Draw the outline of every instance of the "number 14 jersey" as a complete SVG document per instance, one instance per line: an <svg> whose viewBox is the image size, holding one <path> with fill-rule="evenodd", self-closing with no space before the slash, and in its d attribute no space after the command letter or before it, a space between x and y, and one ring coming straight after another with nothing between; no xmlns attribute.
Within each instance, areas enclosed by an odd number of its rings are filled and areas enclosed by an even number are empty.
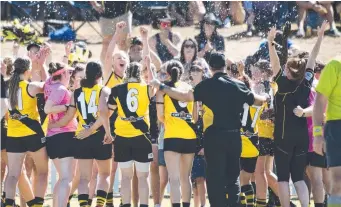
<svg viewBox="0 0 341 207"><path fill-rule="evenodd" d="M149 108L150 100L148 90L148 85L144 83L125 83L117 86L111 89L111 93L108 100L108 104L117 106L118 116L115 122L115 134L122 137L130 138L138 136L149 133L150 122L149 119Z"/></svg>

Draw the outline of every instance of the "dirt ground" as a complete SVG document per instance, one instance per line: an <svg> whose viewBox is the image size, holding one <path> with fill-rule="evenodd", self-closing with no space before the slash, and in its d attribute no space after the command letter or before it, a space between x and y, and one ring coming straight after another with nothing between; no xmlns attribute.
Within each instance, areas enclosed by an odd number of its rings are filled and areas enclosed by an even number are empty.
<svg viewBox="0 0 341 207"><path fill-rule="evenodd" d="M226 37L225 42L226 56L236 61L243 59L248 55L256 51L260 43L261 39L260 37L244 38L234 38L235 35L243 33L246 29L246 24L225 29L220 29L219 33ZM89 47L93 54L93 59L98 59L101 51L101 39L87 23L85 26L80 29L77 34L77 39L85 40L89 43ZM326 36L322 44L320 53L318 59L325 62L337 56L341 56L341 38L334 38ZM316 37L308 39L299 39L293 38L293 42L302 50L311 51L316 40ZM53 52L52 61L61 61L64 54L64 43L52 43L52 48ZM182 38L193 37L199 33L198 29L194 27L189 27L185 28L174 28L174 32L177 32L181 34ZM1 42L1 57L12 55L12 50L13 42ZM52 198L48 196L45 206L52 206ZM136 36L139 35L138 31L138 27L134 27L132 36ZM76 197L72 201L72 207L77 207L78 203ZM162 206L169 206L169 199L165 199ZM19 51L19 55L26 53L23 46ZM115 206L118 206L120 201L117 197L115 200ZM94 27L99 31L99 26L97 23L93 23ZM152 30L151 34L155 34L158 30ZM80 23L76 21L75 26L79 25ZM150 204L153 204L152 200L150 200ZM41 22L39 26L43 26ZM1 22L2 25L5 22ZM295 26L293 26L294 30Z"/></svg>
<svg viewBox="0 0 341 207"><path fill-rule="evenodd" d="M238 34L242 34L246 29L246 25L240 25L229 28L220 29L219 33L226 37L225 41L226 57L236 61L243 59L248 55L256 51L260 43L261 39L260 37L244 38L234 38L234 36L238 36ZM99 59L101 48L101 38L87 23L77 32L77 39L85 40L89 43L89 47L93 54L93 59ZM320 53L318 59L325 62L336 56L341 56L341 38L335 38L326 36L322 44ZM293 38L293 42L302 50L311 51L316 40L316 37L308 39L301 39ZM199 33L199 29L194 27L178 28L173 28L174 32L181 34L182 38L193 37ZM53 54L52 61L61 61L64 54L64 43L52 43ZM1 43L1 57L13 54L12 53L12 42ZM136 36L139 35L137 26L133 30L132 36ZM96 22L92 25L100 32L99 26ZM18 54L25 54L25 49L21 48ZM151 34L155 34L158 30L152 30ZM76 21L75 25L76 27L80 24ZM293 29L297 28L294 24Z"/></svg>

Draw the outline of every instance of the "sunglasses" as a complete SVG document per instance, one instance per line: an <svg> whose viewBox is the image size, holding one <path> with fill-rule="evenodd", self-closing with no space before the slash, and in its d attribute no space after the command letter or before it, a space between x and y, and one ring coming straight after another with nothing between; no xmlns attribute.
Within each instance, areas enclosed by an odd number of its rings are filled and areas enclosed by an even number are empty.
<svg viewBox="0 0 341 207"><path fill-rule="evenodd" d="M171 22L160 22L160 26L163 28L166 28L171 27Z"/></svg>
<svg viewBox="0 0 341 207"><path fill-rule="evenodd" d="M194 44L190 44L188 45L184 45L185 48L195 48L195 45Z"/></svg>

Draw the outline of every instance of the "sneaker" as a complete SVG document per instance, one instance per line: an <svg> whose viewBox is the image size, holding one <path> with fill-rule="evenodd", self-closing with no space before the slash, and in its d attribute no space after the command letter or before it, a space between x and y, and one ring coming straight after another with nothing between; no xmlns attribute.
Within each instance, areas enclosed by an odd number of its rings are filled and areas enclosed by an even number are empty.
<svg viewBox="0 0 341 207"><path fill-rule="evenodd" d="M326 33L329 35L333 37L341 37L341 32L339 31L335 28L336 29L331 29Z"/></svg>

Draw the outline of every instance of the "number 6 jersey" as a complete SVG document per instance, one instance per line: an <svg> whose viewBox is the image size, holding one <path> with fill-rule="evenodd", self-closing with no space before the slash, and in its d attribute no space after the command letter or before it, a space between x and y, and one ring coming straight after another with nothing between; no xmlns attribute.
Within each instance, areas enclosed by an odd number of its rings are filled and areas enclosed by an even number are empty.
<svg viewBox="0 0 341 207"><path fill-rule="evenodd" d="M125 83L117 86L111 89L111 93L108 100L108 104L113 105L117 105L118 116L115 122L115 134L122 137L130 138L138 136L149 133L149 128L150 124L149 117L149 108L150 100L148 90L148 85L144 83Z"/></svg>
<svg viewBox="0 0 341 207"><path fill-rule="evenodd" d="M81 130L90 128L96 121L99 115L98 112L98 108L100 95L103 87L102 85L97 84L90 88L82 87L75 90L74 95L74 99L77 110L78 124L77 131L76 129L76 134L78 134ZM92 133L96 133L96 130L95 132Z"/></svg>

